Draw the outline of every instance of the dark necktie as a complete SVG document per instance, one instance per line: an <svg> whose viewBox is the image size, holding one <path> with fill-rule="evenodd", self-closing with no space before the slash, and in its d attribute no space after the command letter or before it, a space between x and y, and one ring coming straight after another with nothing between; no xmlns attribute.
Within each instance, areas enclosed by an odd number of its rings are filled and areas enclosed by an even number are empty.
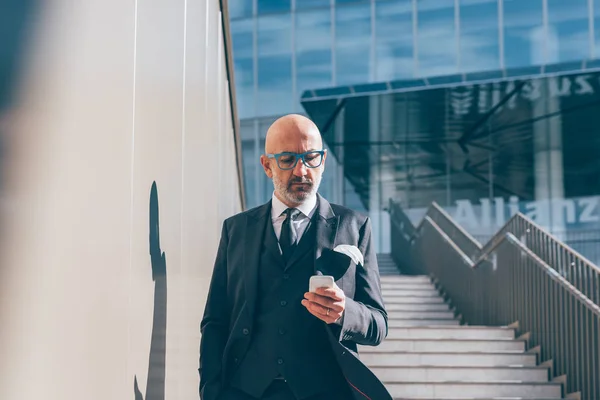
<svg viewBox="0 0 600 400"><path fill-rule="evenodd" d="M297 234L295 230L294 226L292 222L296 219L300 212L300 211L294 208L287 208L284 213L286 217L283 223L279 241L282 251L284 258L287 260L293 252L297 244Z"/></svg>

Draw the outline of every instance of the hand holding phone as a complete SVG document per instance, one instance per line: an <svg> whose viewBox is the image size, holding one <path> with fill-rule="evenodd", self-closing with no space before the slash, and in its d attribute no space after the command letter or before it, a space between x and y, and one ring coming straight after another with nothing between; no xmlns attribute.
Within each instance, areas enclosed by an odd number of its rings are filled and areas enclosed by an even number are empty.
<svg viewBox="0 0 600 400"><path fill-rule="evenodd" d="M310 313L328 324L338 321L342 316L345 309L345 295L343 291L335 285L334 276L315 275L310 277L309 286L309 293L305 293L305 298L301 301ZM333 289L326 292L316 293L318 288L324 288Z"/></svg>
<svg viewBox="0 0 600 400"><path fill-rule="evenodd" d="M312 293L316 292L316 289L320 287L333 288L334 286L334 280L333 276L317 275L313 275L315 276L311 276L309 283L309 292L313 292Z"/></svg>

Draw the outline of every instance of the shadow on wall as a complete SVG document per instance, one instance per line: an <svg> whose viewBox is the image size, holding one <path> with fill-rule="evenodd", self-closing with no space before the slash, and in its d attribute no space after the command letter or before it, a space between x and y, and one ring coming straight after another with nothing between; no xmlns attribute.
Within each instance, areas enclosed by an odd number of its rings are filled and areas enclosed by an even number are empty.
<svg viewBox="0 0 600 400"><path fill-rule="evenodd" d="M34 28L35 18L35 10L37 10L37 0L1 0L0 5L0 190L4 181L4 160L8 145L5 128L13 102L14 92L17 86L22 68L20 63L28 49L27 40Z"/></svg>
<svg viewBox="0 0 600 400"><path fill-rule="evenodd" d="M150 193L149 212L149 248L152 272L152 277L155 283L154 296L154 307L153 322L146 388L146 397L141 393L136 376L134 378L134 388L135 400L165 400L165 370L166 348L167 294L166 263L165 253L160 249L159 208L158 195L156 182L153 182Z"/></svg>
<svg viewBox="0 0 600 400"><path fill-rule="evenodd" d="M31 24L34 20L37 0L3 0L0 11L0 113L10 107L12 99L12 92L16 85L21 68L20 61L23 55L27 49L26 42L28 35L35 27Z"/></svg>

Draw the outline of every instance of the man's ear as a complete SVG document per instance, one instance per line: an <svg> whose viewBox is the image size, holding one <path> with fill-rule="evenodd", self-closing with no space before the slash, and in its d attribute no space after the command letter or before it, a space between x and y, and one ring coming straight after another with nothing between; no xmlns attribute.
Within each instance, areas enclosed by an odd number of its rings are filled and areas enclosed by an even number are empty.
<svg viewBox="0 0 600 400"><path fill-rule="evenodd" d="M262 165L266 175L270 178L272 179L273 175L273 173L271 169L270 159L264 155L261 155L260 161Z"/></svg>

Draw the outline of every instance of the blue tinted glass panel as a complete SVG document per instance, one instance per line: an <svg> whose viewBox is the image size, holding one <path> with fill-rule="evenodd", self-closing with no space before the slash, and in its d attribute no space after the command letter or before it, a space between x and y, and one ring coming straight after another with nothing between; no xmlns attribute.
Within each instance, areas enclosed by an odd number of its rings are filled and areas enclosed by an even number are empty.
<svg viewBox="0 0 600 400"><path fill-rule="evenodd" d="M593 50L594 54L591 57L600 59L600 1L593 1L593 6L594 34L594 46Z"/></svg>
<svg viewBox="0 0 600 400"><path fill-rule="evenodd" d="M236 99L240 118L246 118L254 116L254 105L255 101L254 94L254 74L253 51L253 21L248 19L231 21L231 30L233 45L234 64L236 91Z"/></svg>
<svg viewBox="0 0 600 400"><path fill-rule="evenodd" d="M460 72L475 72L499 69L500 67L499 27L498 22L498 5L497 0L461 0L460 5Z"/></svg>
<svg viewBox="0 0 600 400"><path fill-rule="evenodd" d="M246 17L252 16L253 12L253 0L229 0L228 3L229 15L231 19Z"/></svg>
<svg viewBox="0 0 600 400"><path fill-rule="evenodd" d="M330 50L314 50L304 52L296 55L297 92L295 102L295 112L304 110L300 104L300 97L305 90L322 88L327 87L332 85L332 55Z"/></svg>
<svg viewBox="0 0 600 400"><path fill-rule="evenodd" d="M530 65L539 65L544 63L545 55L544 57L545 35L543 25L543 7L542 0L504 0L503 6L504 16L504 59L506 68L522 67Z"/></svg>
<svg viewBox="0 0 600 400"><path fill-rule="evenodd" d="M456 34L454 2L433 0L422 0L417 2L418 16L418 70L417 75L422 77L455 74L457 71L457 58L458 46Z"/></svg>
<svg viewBox="0 0 600 400"><path fill-rule="evenodd" d="M332 35L331 14L329 9L314 10L299 12L295 15L296 20L295 39L296 53L318 49L331 49L332 43Z"/></svg>
<svg viewBox="0 0 600 400"><path fill-rule="evenodd" d="M363 2L370 2L370 0L334 0L336 4L342 5L343 4L356 3ZM303 0L299 0L301 1Z"/></svg>
<svg viewBox="0 0 600 400"><path fill-rule="evenodd" d="M371 37L371 15L370 4L359 4L350 6L336 7L336 45L341 46L347 46L357 44L369 44Z"/></svg>
<svg viewBox="0 0 600 400"><path fill-rule="evenodd" d="M340 86L338 87L322 89L315 90L315 93L317 97L337 96L350 94L350 88L347 86Z"/></svg>
<svg viewBox="0 0 600 400"><path fill-rule="evenodd" d="M545 72L549 73L556 72L572 72L581 71L583 62L581 61L575 61L573 62L569 62L549 65L545 67Z"/></svg>
<svg viewBox="0 0 600 400"><path fill-rule="evenodd" d="M339 85L355 83L364 83L369 81L371 68L370 56L371 42L371 8L369 3L336 7L336 48L335 52L336 60L336 80L335 84Z"/></svg>
<svg viewBox="0 0 600 400"><path fill-rule="evenodd" d="M258 18L258 59L257 64L258 72L257 115L261 116L288 113L292 108L292 63L291 50L292 46L291 39L291 14L276 14Z"/></svg>
<svg viewBox="0 0 600 400"><path fill-rule="evenodd" d="M357 85L353 86L354 92L357 93L368 93L385 91L389 88L388 87L387 83L369 83L371 84Z"/></svg>
<svg viewBox="0 0 600 400"><path fill-rule="evenodd" d="M332 34L331 13L329 8L312 10L300 12L296 13L295 49L296 51L296 88L295 111L302 111L303 109L300 104L300 97L304 90L331 86L332 82Z"/></svg>
<svg viewBox="0 0 600 400"><path fill-rule="evenodd" d="M246 19L242 20L233 21L230 23L233 46L233 54L234 58L247 58L253 56L253 20Z"/></svg>
<svg viewBox="0 0 600 400"><path fill-rule="evenodd" d="M415 64L414 60L412 4L412 0L396 0L376 3L375 15L376 21L376 80L390 80L413 77L415 73L414 68Z"/></svg>
<svg viewBox="0 0 600 400"><path fill-rule="evenodd" d="M587 0L570 0L567 2L563 0L548 0L548 22L547 55L547 63L553 63L586 59L591 57L590 51L589 34L588 9Z"/></svg>
<svg viewBox="0 0 600 400"><path fill-rule="evenodd" d="M234 63L235 82L236 90L236 100L238 108L239 118L248 118L254 116L254 106L255 102L254 93L254 77L253 60L250 58L235 58Z"/></svg>
<svg viewBox="0 0 600 400"><path fill-rule="evenodd" d="M240 120L240 136L242 141L250 140L254 140L255 138L254 120L252 119L248 119L244 120Z"/></svg>
<svg viewBox="0 0 600 400"><path fill-rule="evenodd" d="M257 206L259 204L258 200L257 185L257 176L256 172L258 155L255 154L255 145L254 140L242 140L242 160L243 166L245 187L246 193L247 207L250 208Z"/></svg>
<svg viewBox="0 0 600 400"><path fill-rule="evenodd" d="M264 16L258 18L258 56L269 55L291 54L292 43L291 40L291 14L278 14L274 15Z"/></svg>
<svg viewBox="0 0 600 400"><path fill-rule="evenodd" d="M296 9L298 10L311 8L320 7L329 7L331 3L330 0L297 0L296 3Z"/></svg>
<svg viewBox="0 0 600 400"><path fill-rule="evenodd" d="M257 0L257 12L260 14L270 13L285 12L289 12L291 8L291 0Z"/></svg>
<svg viewBox="0 0 600 400"><path fill-rule="evenodd" d="M369 81L370 67L370 59L369 55L370 47L361 45L354 46L340 47L336 48L336 85L347 85L365 83Z"/></svg>
<svg viewBox="0 0 600 400"><path fill-rule="evenodd" d="M265 116L278 115L288 113L292 110L292 62L291 55L275 55L271 56L262 56L258 58L258 81L257 114L260 116Z"/></svg>

